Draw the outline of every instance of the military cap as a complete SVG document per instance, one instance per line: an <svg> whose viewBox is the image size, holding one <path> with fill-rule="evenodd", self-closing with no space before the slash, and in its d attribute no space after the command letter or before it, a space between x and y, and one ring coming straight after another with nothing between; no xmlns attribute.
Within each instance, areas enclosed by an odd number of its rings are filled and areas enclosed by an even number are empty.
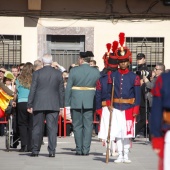
<svg viewBox="0 0 170 170"><path fill-rule="evenodd" d="M145 55L142 53L138 53L136 57L137 60L142 60L140 59L145 58Z"/></svg>
<svg viewBox="0 0 170 170"><path fill-rule="evenodd" d="M94 57L94 55L92 51L86 51L86 55L89 57Z"/></svg>

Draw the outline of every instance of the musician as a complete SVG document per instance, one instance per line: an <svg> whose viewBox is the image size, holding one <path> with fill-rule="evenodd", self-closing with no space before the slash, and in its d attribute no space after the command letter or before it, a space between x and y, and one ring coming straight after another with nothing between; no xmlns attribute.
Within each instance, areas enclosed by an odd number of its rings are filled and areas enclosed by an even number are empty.
<svg viewBox="0 0 170 170"><path fill-rule="evenodd" d="M168 73L162 73L157 79L154 87L152 90L153 100L151 112L150 121L150 130L152 138L152 146L154 150L157 154L159 158L159 170L169 170L170 168L170 89L169 91L170 83L170 72L166 72Z"/></svg>
<svg viewBox="0 0 170 170"><path fill-rule="evenodd" d="M131 54L130 50L126 47L123 47L125 36L124 38L124 33L120 33L119 36L119 42L121 46L116 51L116 55L118 59L119 67L117 71L113 72L112 71L111 78L114 82L114 92L113 103L112 107L109 107L109 110L112 111L112 121L111 134L116 138L118 153L118 158L113 162L118 163L124 162L125 163L130 163L131 161L128 156L130 145L130 140L134 135L134 122L135 118L139 112L140 98L140 80L139 76L130 71L129 71L128 67L131 61ZM108 84L108 88L110 88L109 93L111 93L112 89L110 84Z"/></svg>

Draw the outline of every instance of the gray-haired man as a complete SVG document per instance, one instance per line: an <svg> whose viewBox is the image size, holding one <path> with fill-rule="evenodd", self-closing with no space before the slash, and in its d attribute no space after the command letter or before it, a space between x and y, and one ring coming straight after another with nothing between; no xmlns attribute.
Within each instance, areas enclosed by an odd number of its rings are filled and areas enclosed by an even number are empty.
<svg viewBox="0 0 170 170"><path fill-rule="evenodd" d="M60 109L64 107L64 85L63 81L62 74L59 70L53 69L51 66L52 60L52 56L47 54L42 57L42 61L44 65L44 67L34 72L29 96L28 101L28 112L33 113L33 122L32 141L33 145L32 148L32 152L31 156L36 157L37 157L40 151L43 134L44 128L43 124L46 116L46 119L48 138L48 145L49 157L55 157L55 151L57 139L58 116Z"/></svg>

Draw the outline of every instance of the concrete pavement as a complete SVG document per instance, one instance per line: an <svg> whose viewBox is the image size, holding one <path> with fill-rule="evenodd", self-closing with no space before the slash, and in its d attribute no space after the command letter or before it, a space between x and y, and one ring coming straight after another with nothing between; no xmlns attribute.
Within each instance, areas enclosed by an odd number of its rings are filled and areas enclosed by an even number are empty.
<svg viewBox="0 0 170 170"><path fill-rule="evenodd" d="M58 138L56 153L55 158L49 158L47 148L48 143L47 141L47 137L44 138L45 145L42 145L41 151L38 157L30 157L29 154L31 153L22 153L18 152L19 148L17 149L12 149L8 153L5 148L5 137L0 137L0 170L106 170L104 169L111 170L124 170L122 169L129 170L157 170L157 157L153 151L150 144L145 145L145 139L141 138L137 138L137 142L134 142L132 145L129 156L132 161L131 165L123 163L117 164L114 163L114 159L117 157L110 157L108 165L105 162L105 156L102 155L103 152L105 152L105 147L103 147L101 142L96 138L98 137L93 137L91 148L90 156L76 156L75 153L70 150L75 148L74 137Z"/></svg>

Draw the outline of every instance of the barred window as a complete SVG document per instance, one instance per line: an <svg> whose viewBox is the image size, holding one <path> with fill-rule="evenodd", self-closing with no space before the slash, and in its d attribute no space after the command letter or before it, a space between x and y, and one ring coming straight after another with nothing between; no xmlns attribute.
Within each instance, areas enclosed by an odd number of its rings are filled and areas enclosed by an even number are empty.
<svg viewBox="0 0 170 170"><path fill-rule="evenodd" d="M56 61L61 65L68 70L70 65L74 63L75 65L78 61L79 53L81 51L77 50L61 50L53 49L51 50L51 54L53 57L53 61Z"/></svg>
<svg viewBox="0 0 170 170"><path fill-rule="evenodd" d="M164 63L164 38L162 37L126 37L126 42L127 48L128 46L132 53L132 69L133 67L133 66L137 65L136 62L136 57L138 53L143 53L145 54L147 66L152 70L158 62Z"/></svg>
<svg viewBox="0 0 170 170"><path fill-rule="evenodd" d="M84 51L85 47L85 36L83 35L47 35L47 46L48 52L52 54L53 58L53 61L56 61L61 65L68 70L70 65L74 63L75 64L77 64L78 60L79 54L80 51Z"/></svg>
<svg viewBox="0 0 170 170"><path fill-rule="evenodd" d="M0 65L2 65L6 67L7 68L11 68L11 66L15 65L19 65L21 62L21 36L19 35L0 35Z"/></svg>

